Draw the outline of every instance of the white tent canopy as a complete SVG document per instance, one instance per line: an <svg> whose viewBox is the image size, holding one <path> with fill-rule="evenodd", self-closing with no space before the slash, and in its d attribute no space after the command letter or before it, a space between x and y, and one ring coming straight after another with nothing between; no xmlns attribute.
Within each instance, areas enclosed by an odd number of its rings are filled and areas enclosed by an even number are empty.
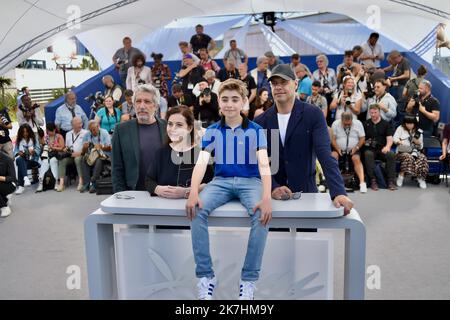
<svg viewBox="0 0 450 320"><path fill-rule="evenodd" d="M0 16L0 74L4 73L28 57L55 42L58 38L78 36L89 50L97 57L111 57L117 48L121 47L121 41L124 36L131 36L135 44L141 42L145 36L176 19L187 17L260 13L268 11L283 12L313 11L318 12L334 12L348 16L364 25L377 30L382 34L403 47L409 49L417 45L440 22L447 23L450 17L449 2L440 0L407 1L403 0L381 0L376 2L377 7L373 6L374 2L367 0L318 0L314 1L292 0L225 0L208 1L198 0L176 0L154 1L132 0L117 1L109 0L62 0L58 1L42 0L3 1ZM67 23L74 20L77 24Z"/></svg>

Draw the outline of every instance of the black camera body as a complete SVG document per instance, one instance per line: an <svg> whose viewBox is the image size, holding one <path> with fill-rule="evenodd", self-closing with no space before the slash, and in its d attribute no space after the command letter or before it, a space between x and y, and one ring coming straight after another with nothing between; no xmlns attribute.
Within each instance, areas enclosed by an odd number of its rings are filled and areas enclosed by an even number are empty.
<svg viewBox="0 0 450 320"><path fill-rule="evenodd" d="M350 152L344 151L341 152L342 156L340 157L339 158L339 167L342 173L351 173L353 169L352 166L352 161Z"/></svg>
<svg viewBox="0 0 450 320"><path fill-rule="evenodd" d="M414 134L413 138L416 139L420 139L421 135L423 134L423 130L419 128Z"/></svg>
<svg viewBox="0 0 450 320"><path fill-rule="evenodd" d="M366 147L369 148L373 149L377 149L381 146L375 139L369 138L370 139L366 139L365 144Z"/></svg>
<svg viewBox="0 0 450 320"><path fill-rule="evenodd" d="M200 94L201 97L210 96L211 96L211 89L208 87L204 89Z"/></svg>
<svg viewBox="0 0 450 320"><path fill-rule="evenodd" d="M353 65L348 67L344 66L340 68L340 73L342 74L346 72L347 71L348 71L352 72L353 70Z"/></svg>
<svg viewBox="0 0 450 320"><path fill-rule="evenodd" d="M87 101L93 101L92 106L91 104L91 109L95 109L96 110L101 106L103 105L105 97L99 91L94 94L91 94L84 99Z"/></svg>

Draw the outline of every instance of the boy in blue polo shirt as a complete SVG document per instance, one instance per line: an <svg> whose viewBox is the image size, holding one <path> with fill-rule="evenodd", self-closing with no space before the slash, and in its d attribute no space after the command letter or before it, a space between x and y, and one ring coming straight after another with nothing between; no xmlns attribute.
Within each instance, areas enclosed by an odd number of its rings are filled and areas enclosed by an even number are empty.
<svg viewBox="0 0 450 320"><path fill-rule="evenodd" d="M262 127L243 116L241 112L247 99L247 91L243 82L239 80L229 79L222 83L219 89L219 106L223 117L220 121L208 127L202 139L202 149L192 175L191 190L186 206L188 218L192 221L191 226L192 242L196 268L196 275L199 279L198 286L198 299L211 300L217 281L213 270L209 247L208 216L213 210L235 198L239 199L246 209L251 219L251 227L246 256L241 275L239 300L253 299L256 281L258 280L268 231L268 224L272 217L271 200L271 175L267 151L267 142ZM211 155L215 156L215 178L199 193L199 188Z"/></svg>

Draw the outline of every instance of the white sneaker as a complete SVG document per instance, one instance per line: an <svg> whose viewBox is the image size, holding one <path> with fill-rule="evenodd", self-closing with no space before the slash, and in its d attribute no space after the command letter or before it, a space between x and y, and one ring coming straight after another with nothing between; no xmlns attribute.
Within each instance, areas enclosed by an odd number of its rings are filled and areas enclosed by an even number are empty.
<svg viewBox="0 0 450 320"><path fill-rule="evenodd" d="M421 189L425 189L427 188L426 181L421 179L418 179L419 186Z"/></svg>
<svg viewBox="0 0 450 320"><path fill-rule="evenodd" d="M404 176L399 175L396 182L397 186L400 187L403 185L404 177Z"/></svg>
<svg viewBox="0 0 450 320"><path fill-rule="evenodd" d="M360 193L367 193L367 186L365 182L363 183L361 183L360 186Z"/></svg>
<svg viewBox="0 0 450 320"><path fill-rule="evenodd" d="M212 279L205 277L199 279L197 286L198 292L198 299L201 300L212 300L213 294L214 291L217 285L217 281L216 277L212 278L210 278Z"/></svg>
<svg viewBox="0 0 450 320"><path fill-rule="evenodd" d="M6 207L2 207L0 211L1 211L0 216L0 217L5 218L3 217L8 217L11 213L11 208L10 210L9 206L4 206Z"/></svg>
<svg viewBox="0 0 450 320"><path fill-rule="evenodd" d="M10 195L7 195L7 200L8 202L7 203L9 207L12 203L12 194L8 194Z"/></svg>
<svg viewBox="0 0 450 320"><path fill-rule="evenodd" d="M31 183L27 175L26 177L25 175L24 180L24 187L27 187L31 185Z"/></svg>
<svg viewBox="0 0 450 320"><path fill-rule="evenodd" d="M245 281L241 280L240 282L239 289L239 300L254 300L254 292L256 288L255 286L255 282L253 281Z"/></svg>
<svg viewBox="0 0 450 320"><path fill-rule="evenodd" d="M24 187L20 186L19 186L15 192L15 194L19 195L23 193L24 191Z"/></svg>

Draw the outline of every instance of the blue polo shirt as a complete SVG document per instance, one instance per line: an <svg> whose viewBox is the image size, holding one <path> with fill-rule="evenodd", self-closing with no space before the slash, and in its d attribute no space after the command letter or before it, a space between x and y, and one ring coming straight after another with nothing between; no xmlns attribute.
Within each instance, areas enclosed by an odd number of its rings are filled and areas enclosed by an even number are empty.
<svg viewBox="0 0 450 320"><path fill-rule="evenodd" d="M267 140L263 128L257 124L245 118L240 126L234 129L225 124L224 117L220 121L208 127L202 139L202 150L209 152L214 156L215 168L215 176L226 177L260 177L256 152L261 149L267 149Z"/></svg>

